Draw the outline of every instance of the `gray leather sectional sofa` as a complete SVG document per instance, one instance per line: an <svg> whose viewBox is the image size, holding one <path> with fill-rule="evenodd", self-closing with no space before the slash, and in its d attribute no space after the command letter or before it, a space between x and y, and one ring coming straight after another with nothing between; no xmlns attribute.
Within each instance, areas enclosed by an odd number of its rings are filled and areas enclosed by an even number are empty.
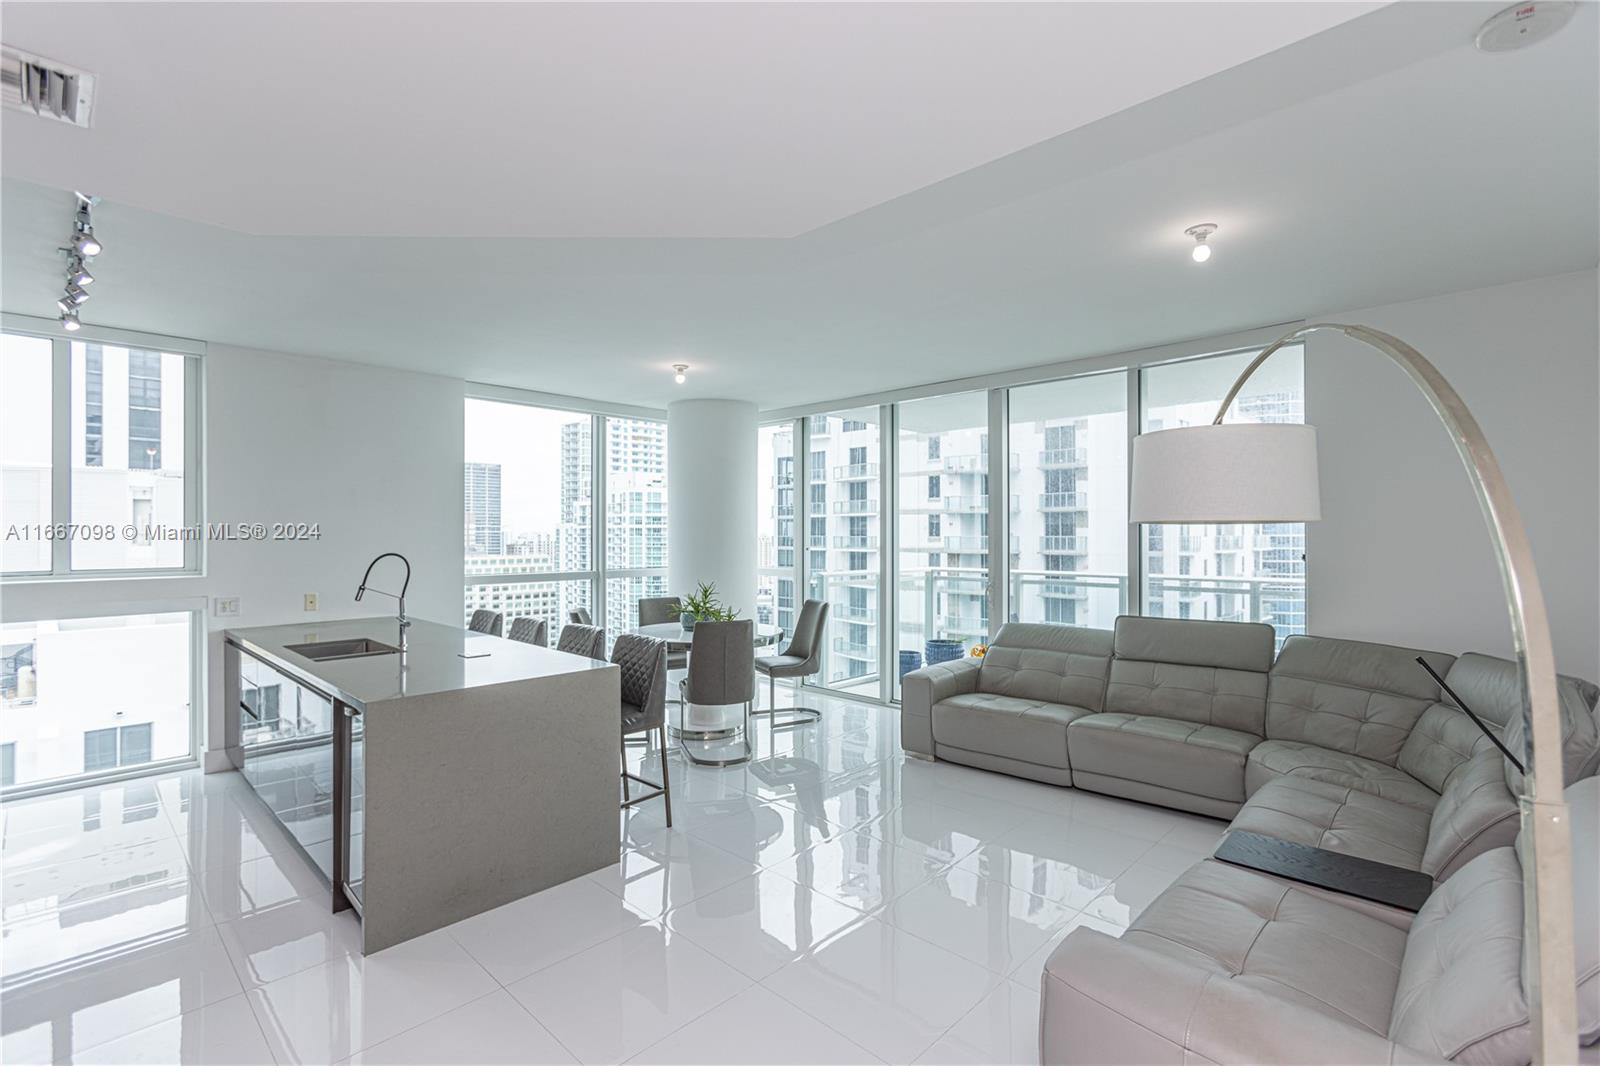
<svg viewBox="0 0 1600 1066"><path fill-rule="evenodd" d="M1423 656L1516 753L1523 750L1520 680L1514 663L1478 654L1452 655L1332 638L1291 636L1274 659L1272 629L1264 625L1123 617L1112 632L1015 622L1002 628L985 659L944 664L907 675L902 688L902 743L908 753L1232 819L1230 827L1424 872L1434 879L1434 893L1417 916L1208 859L1193 867L1145 910L1121 939L1075 930L1051 957L1044 973L1041 1036L1044 1061L1067 1063L1440 1061L1526 1064L1532 1055L1521 975L1521 868L1517 844L1520 774L1414 660ZM1573 806L1584 1061L1600 1062L1600 732L1596 685L1564 676L1561 681L1565 770Z"/></svg>

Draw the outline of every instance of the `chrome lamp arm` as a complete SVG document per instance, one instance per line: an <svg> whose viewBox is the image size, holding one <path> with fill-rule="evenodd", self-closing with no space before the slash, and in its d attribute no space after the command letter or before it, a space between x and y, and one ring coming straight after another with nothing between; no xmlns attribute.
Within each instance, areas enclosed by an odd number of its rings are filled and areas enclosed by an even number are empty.
<svg viewBox="0 0 1600 1066"><path fill-rule="evenodd" d="M1524 735L1531 750L1532 773L1524 776L1524 792L1520 798L1522 830L1532 842L1529 865L1524 871L1524 950L1528 953L1529 1005L1535 1039L1534 1062L1549 1064L1577 1061L1577 1024L1570 826L1565 799L1557 674L1548 618L1526 530L1495 455L1464 401L1438 370L1413 347L1388 334L1359 324L1312 323L1291 331L1262 350L1243 371L1222 402L1213 423L1219 425L1249 377L1278 349L1316 331L1335 331L1378 350L1401 368L1420 390L1448 430L1470 480L1492 539L1502 581L1524 693Z"/></svg>

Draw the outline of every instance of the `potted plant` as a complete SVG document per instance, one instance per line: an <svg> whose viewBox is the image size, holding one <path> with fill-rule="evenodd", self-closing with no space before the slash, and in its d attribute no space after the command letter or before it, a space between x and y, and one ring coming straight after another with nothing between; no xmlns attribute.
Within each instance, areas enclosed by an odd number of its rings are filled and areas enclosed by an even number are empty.
<svg viewBox="0 0 1600 1066"><path fill-rule="evenodd" d="M691 595L684 599L680 622L684 629L692 630L698 621L731 621L737 618L738 612L721 606L714 582L702 582Z"/></svg>

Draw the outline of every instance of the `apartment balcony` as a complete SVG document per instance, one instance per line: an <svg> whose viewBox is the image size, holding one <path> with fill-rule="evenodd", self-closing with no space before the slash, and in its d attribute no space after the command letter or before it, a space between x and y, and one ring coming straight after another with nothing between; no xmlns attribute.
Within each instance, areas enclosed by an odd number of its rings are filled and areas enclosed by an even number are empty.
<svg viewBox="0 0 1600 1066"><path fill-rule="evenodd" d="M863 500L836 500L833 504L833 512L837 514L874 515L878 513L879 507L879 502L873 498Z"/></svg>
<svg viewBox="0 0 1600 1066"><path fill-rule="evenodd" d="M774 475L771 480L773 488L783 488L792 487L794 483L794 478L792 474L787 475Z"/></svg>
<svg viewBox="0 0 1600 1066"><path fill-rule="evenodd" d="M1046 450L1041 453L1040 466L1044 469L1057 469L1081 467L1087 465L1087 449L1081 448L1067 448Z"/></svg>
<svg viewBox="0 0 1600 1066"><path fill-rule="evenodd" d="M942 538L943 551L960 553L969 552L989 552L989 536L971 536L947 535ZM1020 551L1020 537L1013 536L1009 538L1009 551L1015 553Z"/></svg>
<svg viewBox="0 0 1600 1066"><path fill-rule="evenodd" d="M1089 586L1079 581L1067 580L1046 580L1038 584L1040 595L1050 599L1079 601L1088 600Z"/></svg>
<svg viewBox="0 0 1600 1066"><path fill-rule="evenodd" d="M969 454L951 455L944 457L944 471L955 474L980 474L987 473L989 468L989 453ZM1019 473L1021 468L1020 454L1014 452L1007 455L1010 473Z"/></svg>
<svg viewBox="0 0 1600 1066"><path fill-rule="evenodd" d="M829 431L829 422L827 416L823 415L814 415L809 417L809 431L812 438L827 435Z"/></svg>
<svg viewBox="0 0 1600 1066"><path fill-rule="evenodd" d="M1233 534L1229 535L1220 535L1212 539L1217 551L1233 551L1242 550L1245 546L1245 537L1241 534Z"/></svg>
<svg viewBox="0 0 1600 1066"><path fill-rule="evenodd" d="M855 622L872 623L876 621L876 611L874 607L867 605L856 605L845 603L830 604L830 614L833 618Z"/></svg>
<svg viewBox="0 0 1600 1066"><path fill-rule="evenodd" d="M1039 510L1044 511L1082 511L1088 509L1088 502L1087 493L1074 491L1072 492L1060 492L1044 493L1039 496Z"/></svg>
<svg viewBox="0 0 1600 1066"><path fill-rule="evenodd" d="M772 510L773 517L793 517L795 510L794 505L775 505Z"/></svg>
<svg viewBox="0 0 1600 1066"><path fill-rule="evenodd" d="M828 539L826 534L812 534L807 537L807 546L810 548L826 548Z"/></svg>
<svg viewBox="0 0 1600 1066"><path fill-rule="evenodd" d="M948 512L971 513L984 513L990 510L990 495L963 496L946 496L942 498L943 510ZM1009 497L1009 509L1012 514L1020 511L1020 497L1013 495Z"/></svg>
<svg viewBox="0 0 1600 1066"><path fill-rule="evenodd" d="M875 550L878 546L878 537L871 535L838 535L833 538L833 544L835 548L864 550Z"/></svg>
<svg viewBox="0 0 1600 1066"><path fill-rule="evenodd" d="M832 644L832 648L835 653L851 658L872 661L876 656L875 649L869 644L865 642L857 642L845 637L834 637Z"/></svg>
<svg viewBox="0 0 1600 1066"><path fill-rule="evenodd" d="M869 462L837 466L833 467L833 480L838 481L849 481L876 480L878 473L878 464Z"/></svg>
<svg viewBox="0 0 1600 1066"><path fill-rule="evenodd" d="M1087 552L1087 536L1083 535L1063 536L1055 536L1047 535L1040 538L1040 551L1047 553L1081 554Z"/></svg>

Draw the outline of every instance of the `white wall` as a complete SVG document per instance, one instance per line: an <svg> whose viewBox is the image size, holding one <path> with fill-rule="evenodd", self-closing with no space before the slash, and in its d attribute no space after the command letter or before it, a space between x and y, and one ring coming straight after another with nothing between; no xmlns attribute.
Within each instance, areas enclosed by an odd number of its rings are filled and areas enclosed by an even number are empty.
<svg viewBox="0 0 1600 1066"><path fill-rule="evenodd" d="M1444 429L1415 387L1382 356L1346 338L1315 333L1307 346L1307 420L1318 428L1324 520L1308 525L1308 626L1313 633L1389 642L1449 652L1513 653L1505 604L1488 534L1460 462ZM1407 341L1433 361L1466 400L1498 457L1528 528L1554 632L1559 670L1600 680L1600 483L1600 367L1596 271L1588 271L1380 307L1329 312L1315 318L1371 325Z"/></svg>
<svg viewBox="0 0 1600 1066"><path fill-rule="evenodd" d="M461 380L212 344L205 359L207 522L318 522L322 538L316 541L211 543L205 577L106 582L8 583L4 591L7 620L206 606L208 627L207 768L216 767L222 738L221 630L228 627L324 620L389 612L393 603L379 596L354 604L352 596L371 557L389 549L407 555L413 568L407 611L414 617L460 624L462 566L463 385ZM217 618L210 606L216 597L239 597L241 612L237 618ZM320 610L304 612L302 596L317 592ZM385 572L375 587L397 587L397 578Z"/></svg>
<svg viewBox="0 0 1600 1066"><path fill-rule="evenodd" d="M755 583L757 563L757 541L750 531L750 516L755 508L757 468L757 405L741 401L704 399L677 401L668 406L669 589L679 597L691 593L699 582L715 582L723 604L738 610L742 618L755 619Z"/></svg>

